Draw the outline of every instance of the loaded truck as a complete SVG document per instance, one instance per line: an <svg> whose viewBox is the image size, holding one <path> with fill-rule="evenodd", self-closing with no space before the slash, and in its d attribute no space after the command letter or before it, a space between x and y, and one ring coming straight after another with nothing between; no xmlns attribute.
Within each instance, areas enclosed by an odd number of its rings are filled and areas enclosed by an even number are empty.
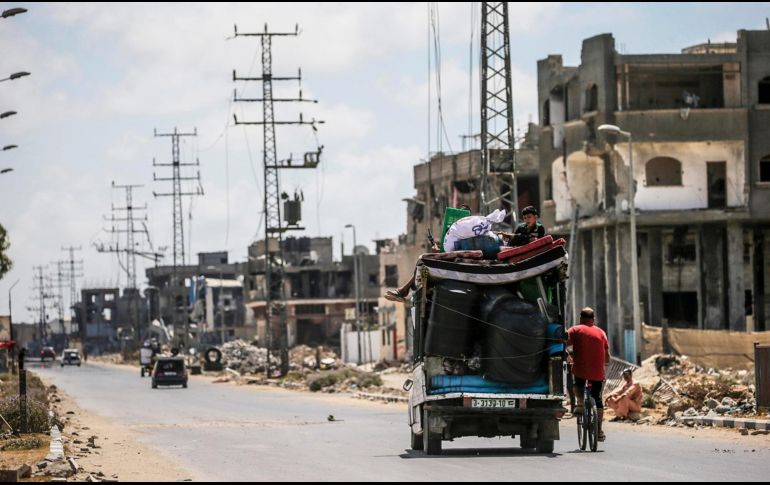
<svg viewBox="0 0 770 485"><path fill-rule="evenodd" d="M413 371L403 387L409 392L408 421L411 433L411 448L432 455L441 454L442 442L465 436L518 438L521 447L544 453L552 453L555 441L559 439L559 421L566 411L562 404L564 399L564 341L566 333L561 309L564 303L567 257L563 242L547 236L525 246L500 250L497 254L479 257L472 251L451 254L423 255L418 266L417 288L413 296L412 315Z"/></svg>

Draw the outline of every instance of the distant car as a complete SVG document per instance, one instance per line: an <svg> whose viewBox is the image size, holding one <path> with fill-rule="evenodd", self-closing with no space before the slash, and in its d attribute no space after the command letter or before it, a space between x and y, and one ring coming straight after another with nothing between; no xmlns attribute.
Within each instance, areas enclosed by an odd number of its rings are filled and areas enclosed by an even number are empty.
<svg viewBox="0 0 770 485"><path fill-rule="evenodd" d="M154 390L159 386L181 385L183 388L187 388L188 378L187 371L185 365L184 358L180 356L157 356L151 377L152 381L151 385Z"/></svg>
<svg viewBox="0 0 770 485"><path fill-rule="evenodd" d="M41 350L40 355L41 361L46 361L44 360L49 359L53 361L56 360L56 355L55 351L53 347L43 347Z"/></svg>
<svg viewBox="0 0 770 485"><path fill-rule="evenodd" d="M64 367L66 365L77 365L79 368L81 365L81 360L79 351L76 349L65 349L62 355L61 360L61 367Z"/></svg>

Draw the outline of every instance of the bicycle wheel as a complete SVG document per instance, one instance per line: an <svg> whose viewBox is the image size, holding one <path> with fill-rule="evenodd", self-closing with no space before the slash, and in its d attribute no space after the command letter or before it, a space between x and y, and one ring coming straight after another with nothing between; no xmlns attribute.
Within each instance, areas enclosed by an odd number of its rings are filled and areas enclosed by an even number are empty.
<svg viewBox="0 0 770 485"><path fill-rule="evenodd" d="M578 444L581 450L585 450L587 442L586 432L583 423L583 417L585 413L583 413L576 416L578 436Z"/></svg>
<svg viewBox="0 0 770 485"><path fill-rule="evenodd" d="M585 434L587 435L590 449L593 452L597 451L598 441L598 413L594 399L590 398L586 406L586 410L589 417L588 423Z"/></svg>

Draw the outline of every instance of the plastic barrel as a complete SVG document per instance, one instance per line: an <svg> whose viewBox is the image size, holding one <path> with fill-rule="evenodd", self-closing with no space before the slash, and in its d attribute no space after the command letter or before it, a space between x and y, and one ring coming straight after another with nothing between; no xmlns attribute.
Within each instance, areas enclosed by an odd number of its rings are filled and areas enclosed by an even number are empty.
<svg viewBox="0 0 770 485"><path fill-rule="evenodd" d="M499 288L489 288L482 294L480 316L490 325L485 325L482 341L483 356L482 371L486 378L513 385L529 385L547 376L547 347L549 343L547 332L548 323L539 311L537 307L519 298L507 290Z"/></svg>
<svg viewBox="0 0 770 485"><path fill-rule="evenodd" d="M478 296L478 291L475 285L456 281L443 281L435 285L425 341L425 353L430 355L457 358L470 357L473 347L475 330L478 324L472 317Z"/></svg>

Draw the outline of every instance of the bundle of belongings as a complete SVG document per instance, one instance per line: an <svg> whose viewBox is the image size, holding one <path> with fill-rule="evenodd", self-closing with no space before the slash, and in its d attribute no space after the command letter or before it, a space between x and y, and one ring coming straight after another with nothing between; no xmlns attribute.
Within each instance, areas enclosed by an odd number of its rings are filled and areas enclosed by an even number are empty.
<svg viewBox="0 0 770 485"><path fill-rule="evenodd" d="M448 208L445 217L445 234L443 238L443 253L426 253L421 256L422 262L439 260L446 261L465 260L469 263L476 259L479 264L492 265L498 263L511 264L520 263L546 254L537 261L541 263L547 260L555 261L565 256L564 246L567 242L563 239L555 239L549 235L541 237L525 244L510 247L505 245L507 234L492 231L493 224L500 223L505 219L506 214L505 210L499 209L486 216L468 216L457 218L458 209ZM454 221L447 226L446 219Z"/></svg>
<svg viewBox="0 0 770 485"><path fill-rule="evenodd" d="M504 220L506 211L498 210L487 216L466 216L455 220L447 229L443 242L444 252L422 254L420 258L417 287L424 288L415 295L415 307L425 309L412 314L421 321L423 355L443 358L444 372L431 378L429 393L468 392L543 394L548 390L547 382L550 357L560 357L563 350L564 327L559 316L559 286L566 276L567 256L564 239L555 239L551 236L526 236L527 243L517 246L506 246L505 242L513 239L510 234L493 232L493 225Z"/></svg>

